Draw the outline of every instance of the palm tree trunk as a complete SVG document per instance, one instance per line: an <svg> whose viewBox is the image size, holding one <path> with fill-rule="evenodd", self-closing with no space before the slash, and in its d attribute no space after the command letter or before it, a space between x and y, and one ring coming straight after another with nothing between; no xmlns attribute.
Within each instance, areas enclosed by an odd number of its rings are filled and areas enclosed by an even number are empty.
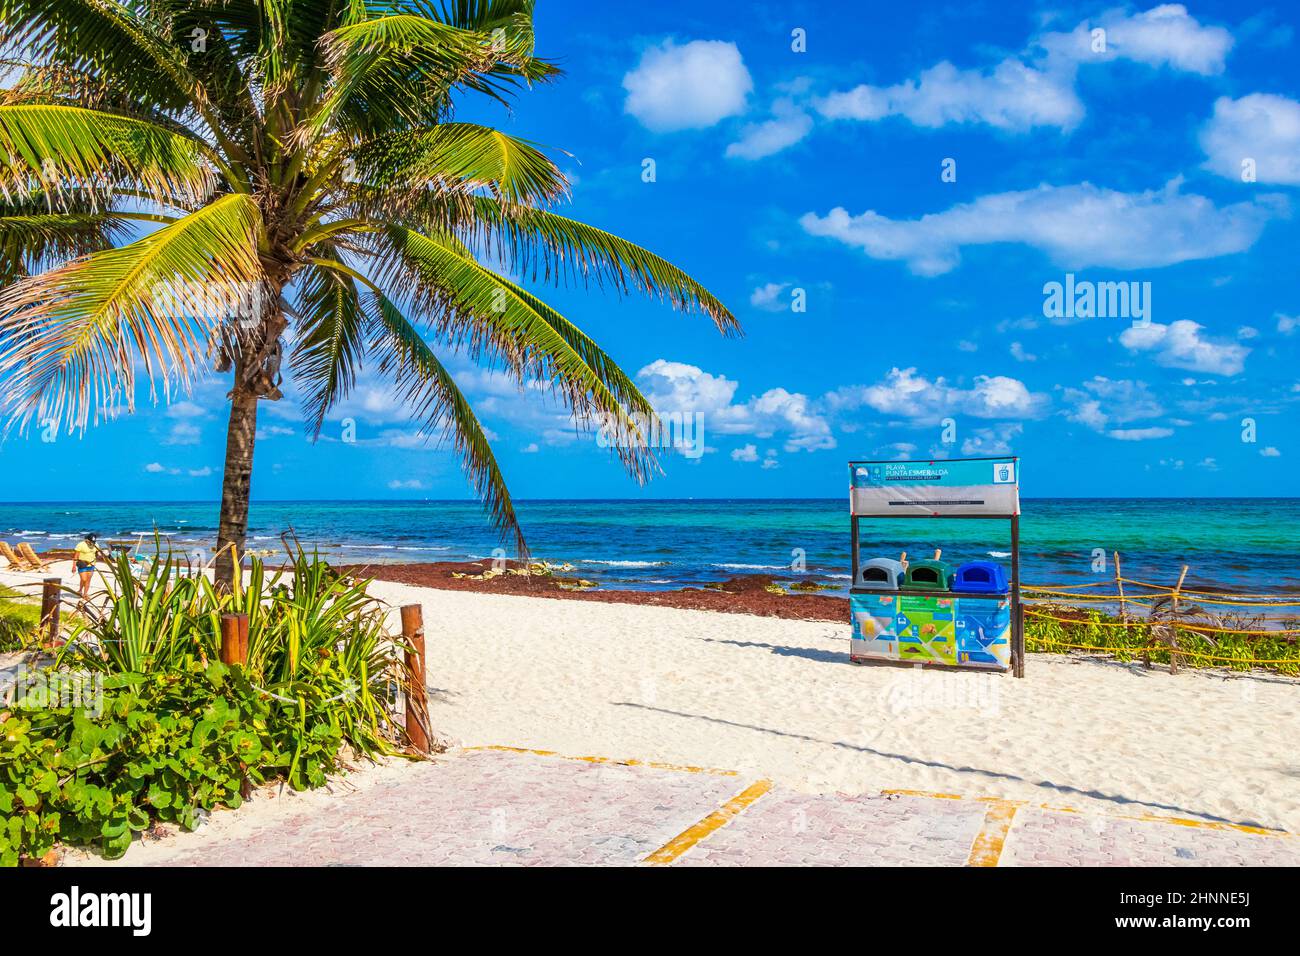
<svg viewBox="0 0 1300 956"><path fill-rule="evenodd" d="M241 573L246 539L251 490L251 479L257 424L258 402L263 399L280 400L280 337L287 325L280 303L284 279L281 275L267 293L271 306L265 314L255 336L242 342L233 358L234 384L229 396L231 403L229 416L214 578L218 590L233 591Z"/></svg>
<svg viewBox="0 0 1300 956"><path fill-rule="evenodd" d="M251 478L257 423L258 395L242 383L242 362L236 364L235 387L232 392L228 426L217 546L218 552L215 568L215 581L218 590L233 591L245 547L250 498Z"/></svg>

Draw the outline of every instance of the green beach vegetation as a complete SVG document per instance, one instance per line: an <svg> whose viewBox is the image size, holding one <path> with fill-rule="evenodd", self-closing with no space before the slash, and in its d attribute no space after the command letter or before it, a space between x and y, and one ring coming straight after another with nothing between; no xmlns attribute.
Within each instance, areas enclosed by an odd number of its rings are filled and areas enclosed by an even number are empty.
<svg viewBox="0 0 1300 956"><path fill-rule="evenodd" d="M291 565L272 573L254 559L247 584L234 593L220 591L205 576L178 577L165 551L137 575L126 555L115 558L106 571L114 597L101 615L90 609L74 622L52 665L18 688L17 699L0 714L0 865L40 858L60 842L95 847L111 858L125 853L136 833L161 820L192 829L203 813L220 806L238 808L251 787L278 780L298 789L315 788L354 759L403 754L404 733L393 718L395 697L405 678L400 663L401 643L386 636L384 607L366 594L366 581L352 580L299 551ZM228 666L220 661L220 618L231 611L248 615L248 663Z"/></svg>
<svg viewBox="0 0 1300 956"><path fill-rule="evenodd" d="M12 589L0 585L0 653L19 650L29 646L34 642L39 619L39 606Z"/></svg>
<svg viewBox="0 0 1300 956"><path fill-rule="evenodd" d="M1270 633L1261 617L1245 613L1221 615L1209 621L1195 607L1180 619L1170 615L1124 619L1118 613L1063 604L1027 605L1025 623L1026 649L1032 651L1051 653L1103 653L1120 661L1147 660L1154 666L1167 666L1173 657L1178 667L1226 669L1241 672L1259 669L1294 677L1300 675L1300 643L1293 632L1300 628L1300 620L1280 620L1282 633Z"/></svg>
<svg viewBox="0 0 1300 956"><path fill-rule="evenodd" d="M681 269L630 241L552 211L569 193L570 180L538 145L485 125L452 119L467 96L508 104L517 92L558 77L559 68L534 54L533 0L351 0L345 3L235 0L206 4L180 0L0 0L0 41L19 73L0 93L0 379L0 406L19 417L79 429L134 403L142 370L152 394L178 395L213 368L230 381L226 455L217 541L217 584L233 590L245 544L259 402L280 400L284 373L296 384L309 432L317 435L366 362L388 381L423 436L448 438L497 529L526 553L514 507L484 429L443 361L457 351L526 383L543 383L581 422L600 423L632 438L655 411L627 374L594 341L509 275L560 283L601 284L655 296L681 311L704 313L726 334L738 330L734 315ZM632 439L614 450L635 479L649 477L655 451Z"/></svg>

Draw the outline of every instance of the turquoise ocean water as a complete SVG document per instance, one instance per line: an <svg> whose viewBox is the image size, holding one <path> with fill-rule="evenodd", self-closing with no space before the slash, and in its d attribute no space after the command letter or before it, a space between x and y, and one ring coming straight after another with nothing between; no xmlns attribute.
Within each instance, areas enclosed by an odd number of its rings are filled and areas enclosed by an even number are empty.
<svg viewBox="0 0 1300 956"><path fill-rule="evenodd" d="M809 571L846 586L849 567L849 523L846 500L523 501L516 504L534 557L574 564L581 575L608 587L654 589L696 585L748 572L782 575L801 554ZM1126 577L1172 584L1182 564L1190 565L1187 586L1208 585L1263 592L1300 592L1300 498L1256 499L1025 499L1022 506L1022 556L1025 580L1035 583L1078 583L1100 579L1093 569L1095 549L1106 552L1105 576L1112 573L1110 553L1120 551ZM490 556L499 543L475 502L263 502L251 506L250 548L279 548L278 535L288 527L331 559L365 563L457 560ZM213 502L0 504L0 539L29 541L37 550L69 546L86 530L95 530L103 540L136 541L158 529L176 550L212 549L218 508ZM992 557L1004 561L1011 547L1006 522L977 520L890 519L863 522L863 556L928 555L937 546L953 561Z"/></svg>

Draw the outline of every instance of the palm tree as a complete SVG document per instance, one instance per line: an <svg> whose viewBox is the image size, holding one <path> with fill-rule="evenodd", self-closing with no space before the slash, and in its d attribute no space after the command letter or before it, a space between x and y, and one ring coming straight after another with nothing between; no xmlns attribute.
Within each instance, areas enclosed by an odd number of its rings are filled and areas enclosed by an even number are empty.
<svg viewBox="0 0 1300 956"><path fill-rule="evenodd" d="M629 377L581 330L505 274L637 290L709 316L724 334L739 330L727 308L682 270L626 240L553 212L570 183L536 144L452 117L458 100L472 94L507 102L522 88L554 78L559 70L534 54L533 0L0 0L0 39L13 80L0 93L0 326L0 402L24 428L35 418L79 430L134 404L138 373L144 372L152 399L169 399L212 370L230 374L230 405L218 539L218 581L229 587L245 540L258 404L280 398L282 349L314 437L368 360L387 378L425 434L450 437L495 526L527 553L510 497L482 426L438 355L456 351L509 372L519 382L544 381L581 422L608 421L632 436L653 411ZM645 480L654 461L653 451L634 441L619 444L618 455L635 479Z"/></svg>

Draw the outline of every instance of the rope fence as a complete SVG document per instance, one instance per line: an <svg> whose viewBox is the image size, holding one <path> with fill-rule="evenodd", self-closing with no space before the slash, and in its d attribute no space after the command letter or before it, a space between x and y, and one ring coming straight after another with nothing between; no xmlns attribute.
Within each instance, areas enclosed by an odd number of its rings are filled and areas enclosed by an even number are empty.
<svg viewBox="0 0 1300 956"><path fill-rule="evenodd" d="M1067 589L1074 587L1097 587L1112 584L1111 580L1086 584L1058 586L1026 585L1022 588L1025 593L1053 595L1073 600L1135 603L1139 601L1158 601L1195 595L1194 603L1246 607L1293 607L1300 611L1300 597L1292 601L1278 600L1277 594L1230 594L1226 592L1197 590L1186 588L1173 588L1126 578L1118 578L1119 582L1157 590L1160 594L1078 594ZM1244 598L1248 600L1225 600L1225 598Z"/></svg>
<svg viewBox="0 0 1300 956"><path fill-rule="evenodd" d="M1294 600L1277 593L1240 593L1183 587L1188 569L1185 565L1175 586L1122 576L1119 554L1115 554L1115 574L1105 580L1064 585L1024 585L1025 643L1040 651L1103 653L1123 659L1140 657L1149 668L1154 657L1166 659L1171 673L1176 673L1179 664L1246 670L1258 667L1293 676L1300 675L1300 594Z"/></svg>
<svg viewBox="0 0 1300 956"><path fill-rule="evenodd" d="M1211 634L1215 633L1254 636L1284 636L1300 634L1300 629L1246 629L1230 627L1223 628L1193 623L1158 621L1108 621L1061 617L1044 613L1036 610L1031 605L1026 607L1025 616L1073 625L1093 627L1133 629L1140 627L1144 627L1186 631L1190 633Z"/></svg>

